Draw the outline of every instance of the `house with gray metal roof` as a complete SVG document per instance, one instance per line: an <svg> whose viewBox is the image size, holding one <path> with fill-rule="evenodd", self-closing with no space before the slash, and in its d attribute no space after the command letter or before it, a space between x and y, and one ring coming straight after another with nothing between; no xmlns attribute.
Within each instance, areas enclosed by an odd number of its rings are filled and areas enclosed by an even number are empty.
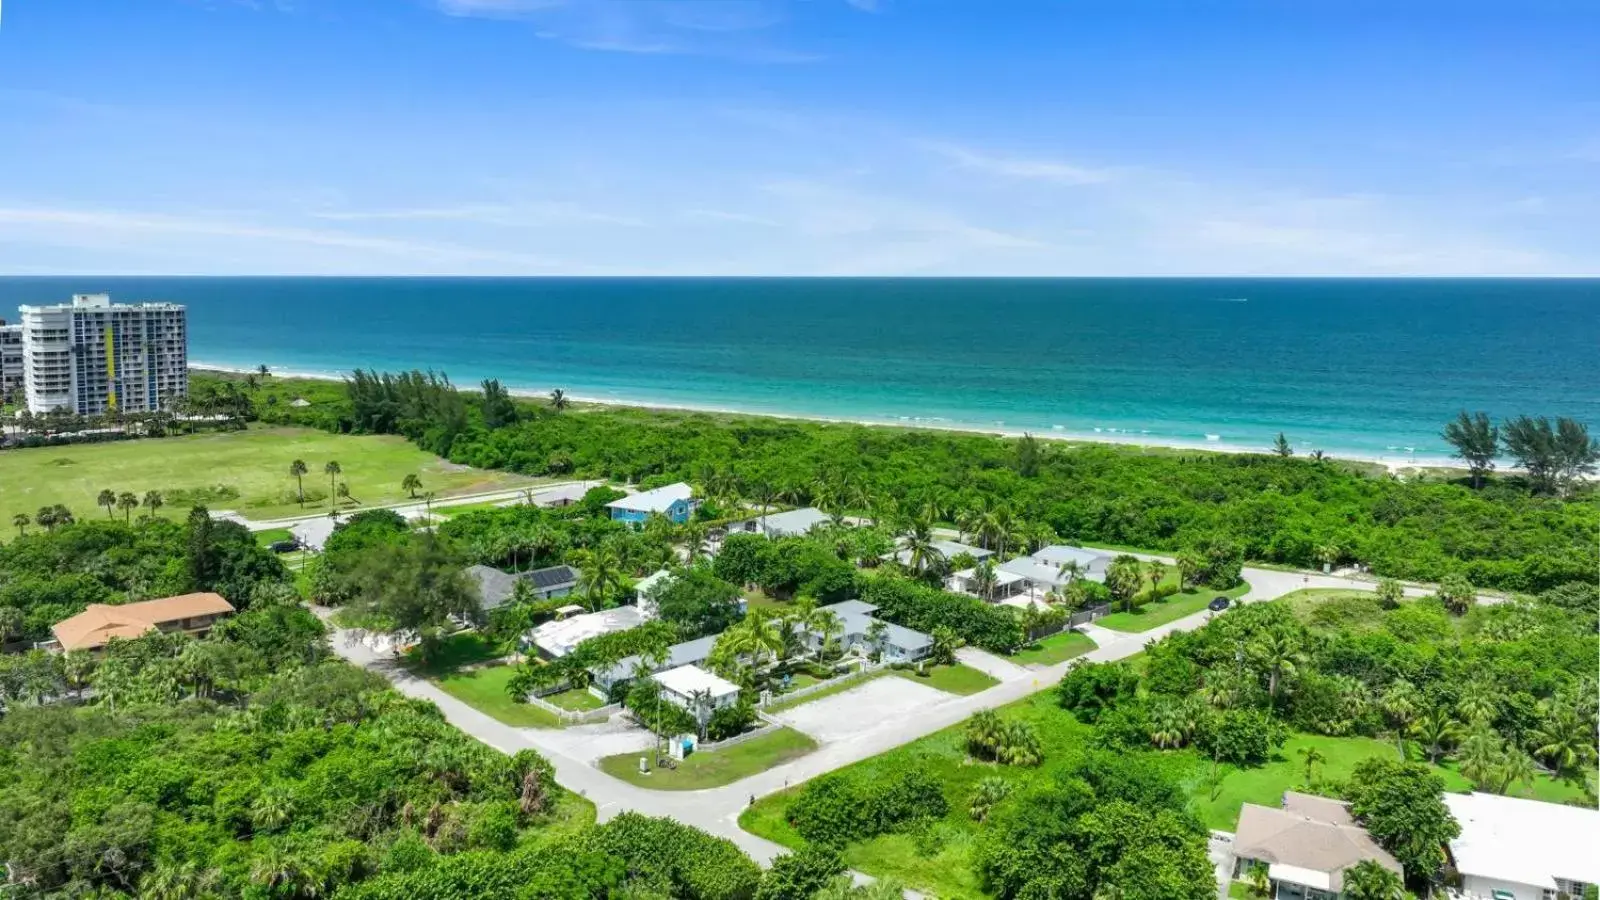
<svg viewBox="0 0 1600 900"><path fill-rule="evenodd" d="M648 664L646 669L653 673L688 665L697 665L709 658L718 636L713 635L679 643L668 648L665 659L657 663ZM644 660L638 655L625 658L608 669L601 671L592 671L595 686L603 692L609 692L613 685L634 678Z"/></svg>
<svg viewBox="0 0 1600 900"><path fill-rule="evenodd" d="M840 646L847 651L853 650L866 654L880 649L885 660L893 662L911 662L926 656L932 646L932 638L924 633L879 619L873 615L878 607L857 599L818 607L818 611L830 611L837 617L842 627L842 633L836 635ZM811 650L820 650L826 637L817 631L807 633L806 643ZM875 622L883 622L881 643L876 643L869 637Z"/></svg>
<svg viewBox="0 0 1600 900"><path fill-rule="evenodd" d="M661 515L678 525L687 522L695 504L692 498L692 487L686 483L681 482L649 490L638 492L606 504L614 520L637 524L647 521L651 515Z"/></svg>
<svg viewBox="0 0 1600 900"><path fill-rule="evenodd" d="M831 522L831 516L813 506L780 512L772 513L729 525L729 533L757 533L772 537L783 537L803 535L818 527Z"/></svg>

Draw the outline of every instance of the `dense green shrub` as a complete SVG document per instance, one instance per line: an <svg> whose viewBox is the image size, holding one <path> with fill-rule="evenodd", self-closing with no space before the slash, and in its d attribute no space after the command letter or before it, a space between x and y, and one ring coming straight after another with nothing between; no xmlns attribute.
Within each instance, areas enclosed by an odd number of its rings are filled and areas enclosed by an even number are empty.
<svg viewBox="0 0 1600 900"><path fill-rule="evenodd" d="M914 768L891 777L869 779L853 775L837 774L827 775L808 783L787 810L789 821L806 841L824 845L838 846L892 831L914 820L943 817L948 811L948 803L938 782L925 772Z"/></svg>
<svg viewBox="0 0 1600 900"><path fill-rule="evenodd" d="M862 575L860 579L859 598L880 608L876 614L897 624L928 633L942 626L952 630L970 645L995 652L1010 653L1023 645L1025 638L1019 620L1010 607L988 604L975 597L950 593L909 580L878 575Z"/></svg>
<svg viewBox="0 0 1600 900"><path fill-rule="evenodd" d="M1057 688L1057 704L1073 713L1079 721L1091 724L1097 721L1108 710L1135 695L1139 681L1138 676L1124 664L1082 662L1071 667L1063 677Z"/></svg>

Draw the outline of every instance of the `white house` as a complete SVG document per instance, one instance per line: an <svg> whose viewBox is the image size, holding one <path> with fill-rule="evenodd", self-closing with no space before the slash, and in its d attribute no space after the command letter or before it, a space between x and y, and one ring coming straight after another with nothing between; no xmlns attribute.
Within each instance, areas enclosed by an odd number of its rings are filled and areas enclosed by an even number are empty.
<svg viewBox="0 0 1600 900"><path fill-rule="evenodd" d="M550 658L563 657L584 640L605 634L627 630L643 624L649 618L636 606L624 606L545 622L530 630L523 638L524 647L534 647L543 656Z"/></svg>
<svg viewBox="0 0 1600 900"><path fill-rule="evenodd" d="M662 687L662 696L671 702L699 716L706 716L718 709L737 705L740 690L739 686L694 665L685 665L650 676Z"/></svg>
<svg viewBox="0 0 1600 900"><path fill-rule="evenodd" d="M931 541L931 546L944 561L948 562L964 554L971 556L975 562L980 562L994 555L991 550L951 540L940 540ZM901 548L890 556L904 565L910 565L912 557L912 550Z"/></svg>
<svg viewBox="0 0 1600 900"><path fill-rule="evenodd" d="M932 637L919 631L877 619L872 615L878 607L864 601L853 599L819 607L818 612L827 611L834 614L842 627L842 632L836 636L842 649L868 653L880 649L884 659L894 662L913 662L926 656L932 647ZM809 631L806 636L806 645L815 651L824 645L825 636L815 631ZM875 643L869 636L875 622L883 625L881 641Z"/></svg>
<svg viewBox="0 0 1600 900"><path fill-rule="evenodd" d="M1443 799L1460 826L1460 835L1447 846L1453 867L1460 873L1461 886L1449 895L1460 900L1553 900L1558 897L1583 897L1583 884L1600 884L1600 811L1484 793L1446 794Z"/></svg>
<svg viewBox="0 0 1600 900"><path fill-rule="evenodd" d="M769 537L782 537L803 535L820 526L831 521L831 517L826 513L814 507L806 507L782 512L772 513L733 524L728 527L728 533L754 533L763 534Z"/></svg>

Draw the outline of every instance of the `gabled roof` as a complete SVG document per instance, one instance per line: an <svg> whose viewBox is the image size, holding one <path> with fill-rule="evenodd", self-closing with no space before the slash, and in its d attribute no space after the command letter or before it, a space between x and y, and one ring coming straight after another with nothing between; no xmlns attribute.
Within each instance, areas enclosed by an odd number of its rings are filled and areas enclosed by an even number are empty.
<svg viewBox="0 0 1600 900"><path fill-rule="evenodd" d="M576 584L580 578L577 570L567 565L558 565L528 572L523 575L537 588L541 590L547 590Z"/></svg>
<svg viewBox="0 0 1600 900"><path fill-rule="evenodd" d="M770 514L747 521L754 524L755 529L770 536L779 536L804 535L820 525L830 522L832 518L826 513L813 507L807 507Z"/></svg>
<svg viewBox="0 0 1600 900"><path fill-rule="evenodd" d="M690 698L698 691L705 691L712 700L736 694L740 691L739 686L694 665L686 665L658 673L652 676L662 687L683 697Z"/></svg>
<svg viewBox="0 0 1600 900"><path fill-rule="evenodd" d="M660 569L636 581L634 588L635 594L642 597L648 594L658 585L672 578L674 574L666 569Z"/></svg>
<svg viewBox="0 0 1600 900"><path fill-rule="evenodd" d="M1586 807L1576 807L1482 793L1446 794L1443 799L1460 826L1460 835L1448 844L1456 869L1465 875L1555 890L1554 878L1593 884L1600 882L1600 811Z"/></svg>
<svg viewBox="0 0 1600 900"><path fill-rule="evenodd" d="M628 511L665 513L677 502L692 499L692 487L686 483L677 483L633 494L608 503L606 507Z"/></svg>
<svg viewBox="0 0 1600 900"><path fill-rule="evenodd" d="M182 595L121 605L91 604L81 613L55 624L51 629L64 650L101 648L112 638L136 638L166 625L197 616L228 614L236 611L229 602L216 593L192 593Z"/></svg>
<svg viewBox="0 0 1600 900"><path fill-rule="evenodd" d="M715 644L718 635L712 635L673 645L668 648L667 657L660 668L664 669L702 662L708 658ZM626 657L604 672L595 672L596 677L607 683L632 677L642 659L640 655Z"/></svg>
<svg viewBox="0 0 1600 900"><path fill-rule="evenodd" d="M817 607L817 611L829 611L841 617L852 614L869 615L877 610L877 606L858 599L850 599L823 606Z"/></svg>
<svg viewBox="0 0 1600 900"><path fill-rule="evenodd" d="M1030 556L1023 556L999 563L996 567L996 571L1010 574L1040 585L1053 586L1065 584L1068 579L1060 573L1058 567L1041 561Z"/></svg>
<svg viewBox="0 0 1600 900"><path fill-rule="evenodd" d="M478 583L482 609L488 611L504 605L513 595L517 576L488 566L474 565L467 568L466 572Z"/></svg>
<svg viewBox="0 0 1600 900"><path fill-rule="evenodd" d="M1363 860L1372 860L1397 874L1403 873L1399 863L1373 840L1366 830L1355 824L1345 803L1287 791L1283 799L1284 808L1271 808L1247 803L1243 805L1233 844L1233 853L1240 858L1265 861L1285 878L1335 893L1342 889L1342 873Z"/></svg>
<svg viewBox="0 0 1600 900"><path fill-rule="evenodd" d="M1049 545L1032 554L1033 558L1041 562L1059 568L1065 562L1074 561L1083 566L1085 575L1103 575L1113 556L1100 551L1065 545Z"/></svg>

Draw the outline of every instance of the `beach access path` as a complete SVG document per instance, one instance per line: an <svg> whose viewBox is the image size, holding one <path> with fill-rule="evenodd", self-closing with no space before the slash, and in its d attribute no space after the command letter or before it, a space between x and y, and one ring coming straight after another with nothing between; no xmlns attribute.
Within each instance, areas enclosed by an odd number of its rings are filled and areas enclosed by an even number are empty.
<svg viewBox="0 0 1600 900"><path fill-rule="evenodd" d="M1076 659L1054 665L1029 669L1026 677L1008 679L975 695L957 696L875 722L795 760L722 787L696 791L656 791L628 784L603 773L592 763L593 753L579 752L556 731L510 727L451 696L432 683L409 672L390 655L379 654L340 629L333 633L333 647L341 657L386 676L402 694L432 701L454 725L488 745L507 753L533 748L552 761L558 782L595 803L600 822L626 811L672 818L730 840L763 865L785 850L777 844L743 831L737 823L741 812L759 798L885 752L965 720L979 710L1000 707L1054 686L1077 659L1105 663L1130 657L1169 634L1201 627L1215 614L1202 611L1144 632L1124 633L1098 628L1088 630L1097 647ZM1279 571L1247 567L1242 574L1252 585L1243 602L1268 601L1305 587L1370 590L1371 581L1328 575Z"/></svg>

